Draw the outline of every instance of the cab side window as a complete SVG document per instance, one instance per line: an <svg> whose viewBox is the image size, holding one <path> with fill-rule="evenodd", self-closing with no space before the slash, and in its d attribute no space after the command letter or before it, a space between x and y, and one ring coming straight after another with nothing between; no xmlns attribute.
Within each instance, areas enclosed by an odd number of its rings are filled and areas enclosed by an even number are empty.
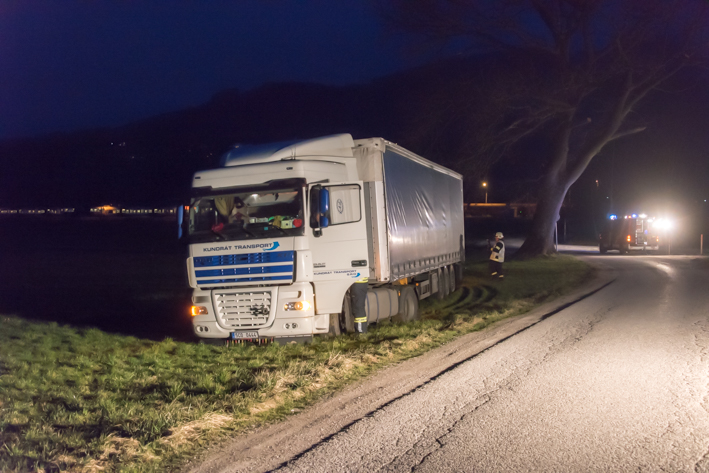
<svg viewBox="0 0 709 473"><path fill-rule="evenodd" d="M329 215L330 225L335 225L356 222L361 220L360 191L360 185L340 185L336 186L327 186L330 196Z"/></svg>

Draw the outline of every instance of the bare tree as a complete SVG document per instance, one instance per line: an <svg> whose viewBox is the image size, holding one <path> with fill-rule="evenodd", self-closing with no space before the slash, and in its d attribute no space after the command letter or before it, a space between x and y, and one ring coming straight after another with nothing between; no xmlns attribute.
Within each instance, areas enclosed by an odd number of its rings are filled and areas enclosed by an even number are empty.
<svg viewBox="0 0 709 473"><path fill-rule="evenodd" d="M495 55L504 59L507 72L503 81L499 73L484 95L489 105L469 111L479 117L470 121L476 150L472 150L468 159L492 162L503 157L508 146L525 137L540 133L548 135L554 145L539 165L544 171L538 194L537 208L530 232L517 256L524 257L548 254L554 251L553 234L563 200L569 188L581 175L595 156L610 142L646 129L633 123L633 112L637 104L684 67L706 63L708 51L709 1L700 0L379 0L380 12L393 27L423 36L428 44L479 55Z"/></svg>

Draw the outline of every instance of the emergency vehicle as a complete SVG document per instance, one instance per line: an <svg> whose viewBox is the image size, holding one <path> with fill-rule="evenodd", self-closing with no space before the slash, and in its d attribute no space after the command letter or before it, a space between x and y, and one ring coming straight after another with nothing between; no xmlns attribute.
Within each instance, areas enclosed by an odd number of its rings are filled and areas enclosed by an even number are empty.
<svg viewBox="0 0 709 473"><path fill-rule="evenodd" d="M606 222L603 230L599 235L599 251L602 255L611 250L616 250L625 255L631 251L655 251L659 249L660 240L657 231L657 220L644 214L634 214L621 217L612 214Z"/></svg>

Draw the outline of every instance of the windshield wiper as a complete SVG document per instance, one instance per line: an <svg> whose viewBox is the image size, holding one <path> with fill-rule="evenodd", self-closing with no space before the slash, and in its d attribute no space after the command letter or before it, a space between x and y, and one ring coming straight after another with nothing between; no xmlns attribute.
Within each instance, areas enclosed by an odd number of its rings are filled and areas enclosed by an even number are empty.
<svg viewBox="0 0 709 473"><path fill-rule="evenodd" d="M256 238L256 235L247 229L245 225L244 227L242 227L243 232L244 232L250 236L254 238Z"/></svg>

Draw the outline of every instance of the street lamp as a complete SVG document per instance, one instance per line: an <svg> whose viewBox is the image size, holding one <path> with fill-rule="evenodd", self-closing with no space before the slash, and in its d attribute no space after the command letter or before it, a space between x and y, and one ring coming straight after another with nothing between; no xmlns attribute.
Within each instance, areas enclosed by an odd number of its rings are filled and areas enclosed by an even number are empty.
<svg viewBox="0 0 709 473"><path fill-rule="evenodd" d="M488 197L487 186L487 182L482 182L482 187L485 188L485 204L489 203L488 202L487 195Z"/></svg>

